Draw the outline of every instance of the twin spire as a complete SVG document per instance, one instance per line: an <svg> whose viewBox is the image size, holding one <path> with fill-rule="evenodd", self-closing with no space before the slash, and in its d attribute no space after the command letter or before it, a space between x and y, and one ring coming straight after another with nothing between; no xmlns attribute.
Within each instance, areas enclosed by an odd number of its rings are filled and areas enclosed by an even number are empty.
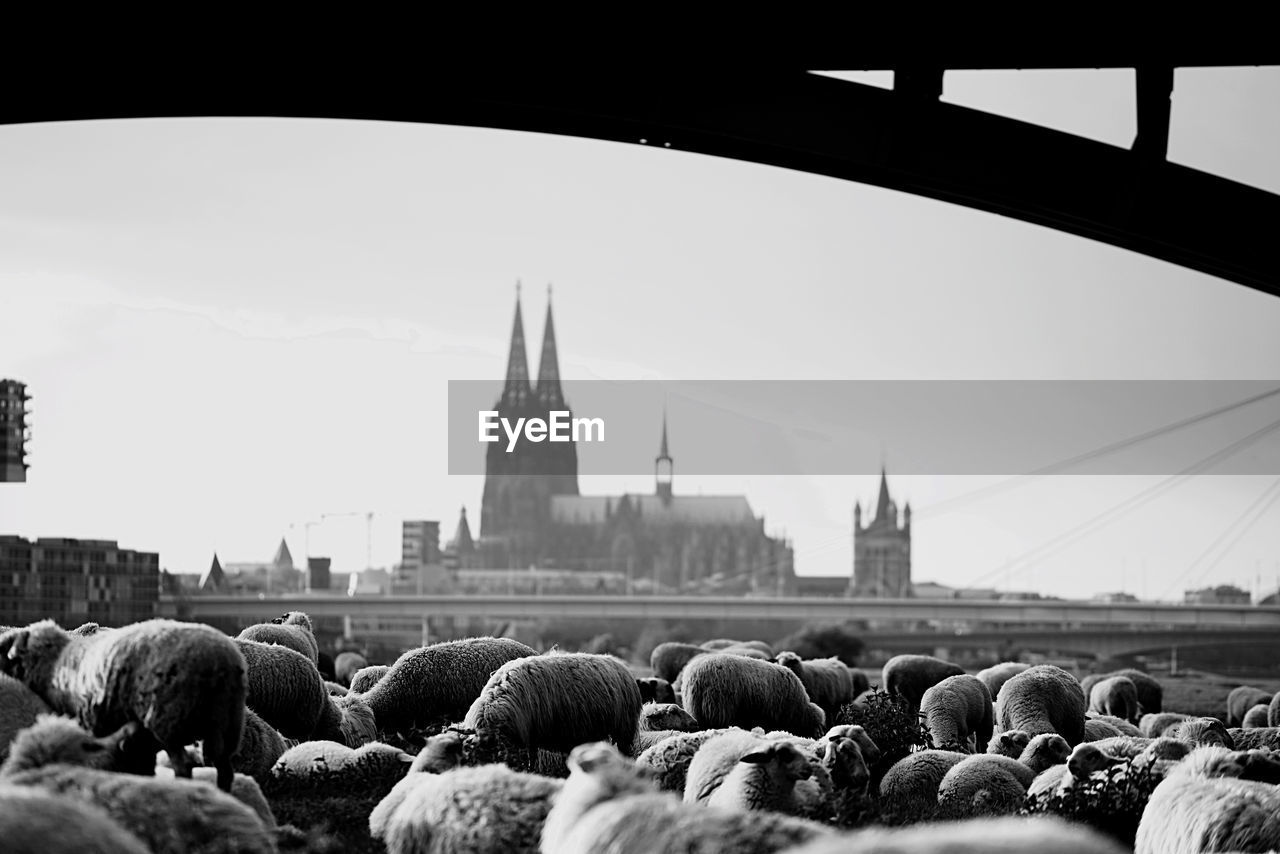
<svg viewBox="0 0 1280 854"><path fill-rule="evenodd" d="M517 301L506 376L501 402L502 406L523 406L532 400L549 409L567 409L561 388L551 303L551 288L548 284L548 303L536 386L531 384L527 361L520 298L520 283L517 282Z"/></svg>

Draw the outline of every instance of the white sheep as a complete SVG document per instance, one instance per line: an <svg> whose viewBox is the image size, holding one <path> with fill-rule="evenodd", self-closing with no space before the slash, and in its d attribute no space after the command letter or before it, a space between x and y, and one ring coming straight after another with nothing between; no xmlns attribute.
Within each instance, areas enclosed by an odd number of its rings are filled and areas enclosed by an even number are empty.
<svg viewBox="0 0 1280 854"><path fill-rule="evenodd" d="M855 696L853 675L849 667L836 657L802 660L795 652L785 651L778 654L775 659L776 663L788 668L800 678L811 701L822 708L828 721L833 721L842 706L852 701Z"/></svg>
<svg viewBox="0 0 1280 854"><path fill-rule="evenodd" d="M601 743L576 747L569 757L571 773L544 824L540 848L541 854L642 854L661 851L695 851L701 854L771 854L818 838L834 838L834 832L821 824L768 811L736 811L686 804L672 796L655 791L653 781L609 744Z"/></svg>
<svg viewBox="0 0 1280 854"><path fill-rule="evenodd" d="M804 737L819 736L826 728L826 715L819 706L811 702L799 677L785 667L768 662L722 653L709 653L692 659L680 674L683 685L683 705L702 726L709 728L759 726L767 730L783 730Z"/></svg>
<svg viewBox="0 0 1280 854"><path fill-rule="evenodd" d="M1088 720L1095 720L1109 725L1118 731L1119 735L1128 735L1138 737L1143 737L1143 733L1140 727L1136 725L1132 722L1115 716L1098 713L1090 712L1086 714L1086 724Z"/></svg>
<svg viewBox="0 0 1280 854"><path fill-rule="evenodd" d="M811 777L814 771L812 758L788 741L773 741L764 743L741 756L720 784L705 800L709 806L743 810L766 810L794 815L800 811L801 805L796 796L796 783Z"/></svg>
<svg viewBox="0 0 1280 854"><path fill-rule="evenodd" d="M1139 722L1139 729L1142 736L1148 738L1153 738L1163 735L1167 729L1183 721L1192 719L1192 715L1168 712L1148 713L1143 715Z"/></svg>
<svg viewBox="0 0 1280 854"><path fill-rule="evenodd" d="M1110 676L1097 682L1091 686L1089 697L1088 711L1109 715L1132 722L1138 721L1142 714L1138 699L1137 688L1132 680L1123 676Z"/></svg>
<svg viewBox="0 0 1280 854"><path fill-rule="evenodd" d="M891 695L904 697L913 711L918 710L924 693L932 686L951 676L964 675L964 669L953 663L927 655L904 654L891 657L882 668L882 688Z"/></svg>
<svg viewBox="0 0 1280 854"><path fill-rule="evenodd" d="M313 666L318 666L319 658L319 651L310 617L302 612L290 612L269 623L252 625L242 630L237 638L278 645L295 650L310 660Z"/></svg>
<svg viewBox="0 0 1280 854"><path fill-rule="evenodd" d="M1126 849L1116 841L1087 826L1048 816L983 818L903 828L863 830L835 840L816 842L790 850L788 854L929 854L1052 854L1127 854Z"/></svg>
<svg viewBox="0 0 1280 854"><path fill-rule="evenodd" d="M1032 769L1020 761L993 754L975 754L964 758L947 771L938 786L938 815L942 818L960 818L975 815L1012 813L1021 805L1036 775Z"/></svg>
<svg viewBox="0 0 1280 854"><path fill-rule="evenodd" d="M1055 733L1045 733L1036 736L1030 740L1021 754L1017 757L1019 762L1025 765L1036 775L1051 767L1068 763L1072 750L1063 737Z"/></svg>
<svg viewBox="0 0 1280 854"><path fill-rule="evenodd" d="M248 673L246 705L285 737L305 739L312 736L331 700L316 665L304 655L287 646L237 637L234 642L247 663Z"/></svg>
<svg viewBox="0 0 1280 854"><path fill-rule="evenodd" d="M355 694L365 693L372 689L389 670L390 665L370 665L359 670L352 677L348 693Z"/></svg>
<svg viewBox="0 0 1280 854"><path fill-rule="evenodd" d="M671 735L643 751L636 759L637 767L644 768L655 781L659 789L682 796L685 790L688 770L693 758L704 743L714 737L730 730L726 729L713 729Z"/></svg>
<svg viewBox="0 0 1280 854"><path fill-rule="evenodd" d="M912 819L927 819L937 810L938 792L942 780L953 767L966 758L966 754L951 751L933 750L923 750L908 754L897 762L886 771L879 784L879 799L888 817L899 816Z"/></svg>
<svg viewBox="0 0 1280 854"><path fill-rule="evenodd" d="M51 712L49 706L25 684L0 672L0 763L7 757L10 744L19 731L35 723L38 716Z"/></svg>
<svg viewBox="0 0 1280 854"><path fill-rule="evenodd" d="M393 746L377 742L366 744L356 750L333 741L308 741L291 748L282 755L271 769L272 783L293 787L332 789L336 791L347 788L391 785L407 773L414 757Z"/></svg>
<svg viewBox="0 0 1280 854"><path fill-rule="evenodd" d="M1001 731L1019 729L1033 735L1049 732L1058 732L1073 746L1083 740L1086 705L1086 698L1079 682L1067 671L1052 665L1037 665L1010 678L1001 688L997 701L997 725Z"/></svg>
<svg viewBox="0 0 1280 854"><path fill-rule="evenodd" d="M1081 781L1087 780L1095 773L1124 762L1126 757L1118 757L1104 752L1095 743L1086 743L1075 745L1065 763L1052 765L1040 771L1026 789L1028 795L1035 796L1043 793L1062 792Z"/></svg>
<svg viewBox="0 0 1280 854"><path fill-rule="evenodd" d="M1269 708L1268 704L1257 704L1249 709L1245 714L1240 727L1246 729L1268 728Z"/></svg>
<svg viewBox="0 0 1280 854"><path fill-rule="evenodd" d="M925 690L920 701L920 714L929 730L935 746L939 749L986 753L994 728L992 698L985 683L973 676L962 674L946 678Z"/></svg>
<svg viewBox="0 0 1280 854"><path fill-rule="evenodd" d="M51 794L42 790L9 785L0 785L0 837L6 854L152 854L139 838L116 823L106 812L92 804Z"/></svg>
<svg viewBox="0 0 1280 854"><path fill-rule="evenodd" d="M1031 740L1029 734L1021 730L1010 730L995 734L988 745L987 752L1006 756L1018 759Z"/></svg>

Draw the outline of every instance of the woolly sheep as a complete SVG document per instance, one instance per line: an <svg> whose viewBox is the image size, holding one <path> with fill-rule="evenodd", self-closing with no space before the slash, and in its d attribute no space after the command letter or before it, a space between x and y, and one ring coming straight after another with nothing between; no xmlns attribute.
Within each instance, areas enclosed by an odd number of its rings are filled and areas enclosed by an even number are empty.
<svg viewBox="0 0 1280 854"><path fill-rule="evenodd" d="M334 660L334 669L338 684L349 687L355 674L370 664L363 655L353 651L345 651L338 654Z"/></svg>
<svg viewBox="0 0 1280 854"><path fill-rule="evenodd" d="M1093 747L1110 755L1117 757L1131 758L1140 754L1147 750L1157 739L1129 736L1118 736L1102 739L1091 743Z"/></svg>
<svg viewBox="0 0 1280 854"><path fill-rule="evenodd" d="M828 720L833 720L843 705L852 701L855 696L853 678L849 668L836 657L802 660L795 652L785 651L776 656L776 663L789 669L799 677L811 702L822 708Z"/></svg>
<svg viewBox="0 0 1280 854"><path fill-rule="evenodd" d="M1085 825L1047 816L1028 817L997 817L893 829L876 828L860 831L837 840L813 843L790 850L787 854L847 854L855 851L859 854L1024 854L1029 851L1038 854L1127 854L1126 848L1113 839Z"/></svg>
<svg viewBox="0 0 1280 854"><path fill-rule="evenodd" d="M1098 713L1087 713L1086 720L1096 720L1110 725L1119 731L1119 734L1140 737L1144 736L1141 729L1132 722L1110 715Z"/></svg>
<svg viewBox="0 0 1280 854"><path fill-rule="evenodd" d="M976 754L966 757L946 772L938 787L938 815L942 818L958 818L978 814L1012 813L1021 805L1036 774L1031 768L1019 761L993 754Z"/></svg>
<svg viewBox="0 0 1280 854"><path fill-rule="evenodd" d="M754 649L764 654L767 658L772 658L776 655L772 645L762 641L756 640L748 640L732 645L736 646Z"/></svg>
<svg viewBox="0 0 1280 854"><path fill-rule="evenodd" d="M366 744L356 750L333 741L307 741L287 750L270 770L272 780L285 785L331 789L337 791L369 785L391 784L405 775L415 758L398 748L378 742Z"/></svg>
<svg viewBox="0 0 1280 854"><path fill-rule="evenodd" d="M1192 716L1184 714L1167 712L1149 713L1143 715L1139 722L1139 726L1142 736L1152 738L1163 735L1167 729L1176 724L1186 720L1190 720Z"/></svg>
<svg viewBox="0 0 1280 854"><path fill-rule="evenodd" d="M1018 759L1031 740L1029 734L1020 730L1011 730L995 734L988 745L987 752L1006 756Z"/></svg>
<svg viewBox="0 0 1280 854"><path fill-rule="evenodd" d="M372 710L363 699L361 695L349 695L339 697L327 696L320 719L311 737L316 740L326 740L335 741L354 748L376 740L378 736L376 719Z"/></svg>
<svg viewBox="0 0 1280 854"><path fill-rule="evenodd" d="M920 713L931 734L935 747L940 749L984 753L993 734L993 715L992 698L985 683L973 676L958 675L946 678L926 690L920 699Z"/></svg>
<svg viewBox="0 0 1280 854"><path fill-rule="evenodd" d="M1130 668L1107 673L1090 675L1084 678L1081 683L1082 689L1088 698L1093 685L1106 678L1118 676L1128 678L1134 683L1137 690L1138 702L1145 713L1157 713L1162 712L1163 688L1157 680L1143 671Z"/></svg>
<svg viewBox="0 0 1280 854"><path fill-rule="evenodd" d="M330 699L318 670L308 658L290 647L248 639L238 638L233 641L248 664L248 687L245 704L284 736L299 739L309 739L316 729Z"/></svg>
<svg viewBox="0 0 1280 854"><path fill-rule="evenodd" d="M795 746L785 741L774 741L763 744L743 755L706 800L708 806L742 810L766 810L795 815L800 809L795 790L796 783L811 777L813 773L812 759Z"/></svg>
<svg viewBox="0 0 1280 854"><path fill-rule="evenodd" d="M1250 729L1255 728L1264 728L1268 727L1269 706L1266 704L1259 704L1252 707L1245 713L1241 727Z"/></svg>
<svg viewBox="0 0 1280 854"><path fill-rule="evenodd" d="M643 702L675 703L676 699L673 687L667 680L657 677L637 678L637 682Z"/></svg>
<svg viewBox="0 0 1280 854"><path fill-rule="evenodd" d="M705 654L708 650L700 646L677 642L666 642L656 646L650 654L650 664L655 676L673 683L685 665L695 657Z"/></svg>
<svg viewBox="0 0 1280 854"><path fill-rule="evenodd" d="M1124 735L1118 728L1109 722L1093 718L1087 718L1084 723L1084 729L1083 742L1094 742L1107 738L1118 737Z"/></svg>
<svg viewBox="0 0 1280 854"><path fill-rule="evenodd" d="M850 667L850 672L853 683L853 696L855 699L863 693L868 691L870 687L869 678L863 671L855 667Z"/></svg>
<svg viewBox="0 0 1280 854"><path fill-rule="evenodd" d="M323 680L330 682L336 682L337 679L334 666L334 658L328 653L322 650L318 652L317 663L317 668L321 674Z"/></svg>
<svg viewBox="0 0 1280 854"><path fill-rule="evenodd" d="M1020 729L1032 736L1047 732L1058 732L1073 746L1083 740L1086 700L1080 685L1070 673L1053 665L1036 665L1008 680L1001 689L997 702L997 725L1002 730Z"/></svg>
<svg viewBox="0 0 1280 854"><path fill-rule="evenodd" d="M1235 753L1213 746L1199 748L1171 770L1153 792L1139 822L1135 840L1135 854L1180 854L1207 851L1262 851L1280 848L1280 789L1271 784L1243 779L1249 764L1248 754Z"/></svg>
<svg viewBox="0 0 1280 854"><path fill-rule="evenodd" d="M1183 721L1166 730L1165 735L1189 742L1196 745L1219 745L1230 750L1235 748L1234 741L1221 721L1215 718L1207 717L1202 717Z"/></svg>
<svg viewBox="0 0 1280 854"><path fill-rule="evenodd" d="M1274 727L1280 726L1280 692L1278 692L1272 698L1268 705L1268 711L1267 726Z"/></svg>
<svg viewBox="0 0 1280 854"><path fill-rule="evenodd" d="M318 669L319 650L310 619L304 612L291 612L271 622L249 626L240 632L237 639L280 645L293 650L307 658Z"/></svg>
<svg viewBox="0 0 1280 854"><path fill-rule="evenodd" d="M118 824L104 811L94 805L54 795L41 790L0 784L0 836L7 854L152 854L141 840Z"/></svg>
<svg viewBox="0 0 1280 854"><path fill-rule="evenodd" d="M828 739L819 767L826 771L831 787L829 798L830 806L820 818L832 820L838 826L845 827L853 825L867 799L870 772L867 760L857 740L843 736ZM804 812L805 817L813 817L809 813Z"/></svg>
<svg viewBox="0 0 1280 854"><path fill-rule="evenodd" d="M1109 715L1128 721L1137 721L1140 717L1136 686L1129 678L1120 676L1113 676L1098 681L1090 689L1088 711Z"/></svg>
<svg viewBox="0 0 1280 854"><path fill-rule="evenodd" d="M86 636L72 636L49 619L0 635L0 670L21 680L56 711L75 715L86 729L99 736L114 732L131 720L143 725L128 746L122 769L143 774L154 774L156 749L165 749L179 777L190 777L184 746L202 739L204 755L218 770L218 788L229 791L233 774L231 757L242 736L247 685L246 661L234 642L210 626L156 619Z"/></svg>
<svg viewBox="0 0 1280 854"><path fill-rule="evenodd" d="M479 767L460 768L436 775L423 775L406 791L400 804L386 818L381 837L386 843L389 854L482 854L502 852L517 854L536 854L545 818L564 783L543 776L515 771L503 765L484 765ZM370 828L375 831L376 820L371 815Z"/></svg>
<svg viewBox="0 0 1280 854"><path fill-rule="evenodd" d="M246 709L244 730L240 743L232 757L232 766L235 771L248 775L256 779L263 779L269 776L271 768L287 748L283 736L252 710Z"/></svg>
<svg viewBox="0 0 1280 854"><path fill-rule="evenodd" d="M364 693L373 688L386 672L391 668L387 665L373 665L360 669L352 678L348 693Z"/></svg>
<svg viewBox="0 0 1280 854"><path fill-rule="evenodd" d="M741 645L741 642L731 639L713 639L700 644L702 649L710 651L719 651L728 648Z"/></svg>
<svg viewBox="0 0 1280 854"><path fill-rule="evenodd" d="M636 753L641 752L671 734L677 732L692 732L700 729L698 722L681 707L673 703L644 703L637 722L636 739L633 749Z"/></svg>
<svg viewBox="0 0 1280 854"><path fill-rule="evenodd" d="M1063 737L1055 733L1044 733L1036 736L1029 741L1025 749L1017 758L1019 762L1031 769L1034 774L1038 774L1051 767L1068 763L1072 750Z"/></svg>
<svg viewBox="0 0 1280 854"><path fill-rule="evenodd" d="M1255 727L1253 728L1229 728L1227 733L1235 750L1242 750L1263 749L1280 751L1280 727Z"/></svg>
<svg viewBox="0 0 1280 854"><path fill-rule="evenodd" d="M411 765L409 773L442 773L461 764L464 751L464 740L458 732L448 730L428 738Z"/></svg>
<svg viewBox="0 0 1280 854"><path fill-rule="evenodd" d="M331 697L335 696L339 697L348 695L350 693L348 688L338 683L325 680L323 684L327 692Z"/></svg>
<svg viewBox="0 0 1280 854"><path fill-rule="evenodd" d="M585 741L611 739L623 752L631 751L642 702L633 674L621 660L607 655L555 652L506 662L494 672L467 711L463 726L476 731L479 740L531 751L538 748L565 753Z"/></svg>
<svg viewBox="0 0 1280 854"><path fill-rule="evenodd" d="M709 728L736 726L747 728L759 726L767 730L780 729L803 737L813 737L824 731L826 719L822 709L810 701L801 680L787 668L764 661L723 654L709 654L694 659L687 664L682 675L684 686L684 706L702 726Z"/></svg>
<svg viewBox="0 0 1280 854"><path fill-rule="evenodd" d="M1124 762L1125 758L1115 756L1100 749L1096 743L1082 743L1075 746L1064 763L1050 766L1039 772L1028 788L1027 794L1032 796L1047 792L1061 792L1081 781L1088 779L1094 773Z"/></svg>
<svg viewBox="0 0 1280 854"><path fill-rule="evenodd" d="M640 753L636 760L636 767L646 769L660 790L682 795L686 787L688 768L700 747L713 737L729 730L725 729L714 729L687 733L679 733L667 737Z"/></svg>
<svg viewBox="0 0 1280 854"><path fill-rule="evenodd" d="M441 643L412 649L402 654L374 686L361 693L361 698L373 712L379 729L384 732L395 732L423 726L440 719L454 722L463 716L482 693L492 674L508 663L538 654L531 647L508 638L478 637Z"/></svg>
<svg viewBox="0 0 1280 854"><path fill-rule="evenodd" d="M1269 706L1274 694L1253 686L1243 685L1234 688L1229 692L1226 703L1226 711L1225 720L1226 726L1232 728L1241 726L1245 715L1252 707L1261 704Z"/></svg>
<svg viewBox="0 0 1280 854"><path fill-rule="evenodd" d="M965 674L962 667L928 655L897 655L887 660L882 670L882 687L887 693L905 697L912 710L918 710L922 696L927 689L949 677Z"/></svg>
<svg viewBox="0 0 1280 854"><path fill-rule="evenodd" d="M984 682L993 698L997 697L1001 688L1006 681L1016 675L1030 668L1030 664L1019 662L1003 662L981 670L975 676Z"/></svg>
<svg viewBox="0 0 1280 854"><path fill-rule="evenodd" d="M23 683L0 672L0 764L7 757L10 744L19 731L34 723L39 715L48 713L52 710L42 699Z"/></svg>
<svg viewBox="0 0 1280 854"><path fill-rule="evenodd" d="M894 814L915 819L925 819L936 811L939 785L950 769L966 758L966 754L931 749L910 753L890 767L879 782L879 795L881 804Z"/></svg>
<svg viewBox="0 0 1280 854"><path fill-rule="evenodd" d="M688 767L683 799L687 803L705 804L743 757L765 746L768 742L763 733L735 728L716 736L703 743L694 755Z"/></svg>
<svg viewBox="0 0 1280 854"><path fill-rule="evenodd" d="M570 754L571 773L544 824L540 849L543 854L635 854L658 851L695 851L704 854L769 854L815 839L834 838L834 831L818 823L766 811L736 811L681 803L673 796L654 791L652 780L607 744L581 745Z"/></svg>

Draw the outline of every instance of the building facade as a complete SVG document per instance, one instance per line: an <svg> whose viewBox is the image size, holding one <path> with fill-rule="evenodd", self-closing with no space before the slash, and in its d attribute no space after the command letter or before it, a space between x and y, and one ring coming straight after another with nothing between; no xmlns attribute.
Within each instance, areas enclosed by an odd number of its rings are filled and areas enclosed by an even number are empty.
<svg viewBox="0 0 1280 854"><path fill-rule="evenodd" d="M158 554L121 549L115 541L42 538L32 541L16 536L0 536L0 625L22 625L48 618L67 628L73 628L85 622L96 622L104 626L117 627L154 617L159 596L160 574Z"/></svg>
<svg viewBox="0 0 1280 854"><path fill-rule="evenodd" d="M901 525L897 507L890 496L886 473L882 472L875 515L864 527L860 502L856 502L854 510L852 595L857 597L904 598L912 596L910 537L911 535L911 512L909 503L905 505Z"/></svg>
<svg viewBox="0 0 1280 854"><path fill-rule="evenodd" d="M26 445L30 438L26 419L28 414L26 403L30 398L23 383L9 379L0 379L0 482L25 482L28 467Z"/></svg>
<svg viewBox="0 0 1280 854"><path fill-rule="evenodd" d="M673 464L664 414L655 465L655 487L653 493L589 496L579 494L577 451L574 442L521 443L511 454L497 442L488 446L479 535L474 538L464 512L443 559L453 570L550 570L590 574L593 590L621 578L626 590L637 592L704 591L726 593L792 594L796 588L791 544L765 534L763 518L755 516L745 495L680 496L673 490ZM526 356L521 309L518 296L505 382L495 407L501 418L549 418L552 410L571 411L562 390L552 312L548 304L537 379L531 382Z"/></svg>

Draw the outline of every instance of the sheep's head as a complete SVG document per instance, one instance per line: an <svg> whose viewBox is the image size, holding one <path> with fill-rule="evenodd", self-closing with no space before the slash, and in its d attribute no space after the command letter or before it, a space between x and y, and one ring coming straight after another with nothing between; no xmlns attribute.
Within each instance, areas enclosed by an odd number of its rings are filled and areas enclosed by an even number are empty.
<svg viewBox="0 0 1280 854"><path fill-rule="evenodd" d="M410 772L442 773L456 767L462 763L464 752L464 741L462 735L455 731L447 730L428 739L411 766Z"/></svg>
<svg viewBox="0 0 1280 854"><path fill-rule="evenodd" d="M0 770L0 776L7 776L25 770L56 764L66 764L114 771L124 744L141 731L141 725L135 721L128 722L120 729L105 737L97 738L80 727L74 720L57 715L41 714L34 725L21 731L10 746L8 759Z"/></svg>
<svg viewBox="0 0 1280 854"><path fill-rule="evenodd" d="M1240 775L1242 779L1258 781L1273 784L1280 783L1280 763L1272 752L1266 750L1256 749L1236 754L1243 757L1243 771Z"/></svg>
<svg viewBox="0 0 1280 854"><path fill-rule="evenodd" d="M740 762L764 767L771 776L794 782L812 777L813 767L812 759L789 742L782 741L767 744L753 750L740 758Z"/></svg>
<svg viewBox="0 0 1280 854"><path fill-rule="evenodd" d="M1092 773L1106 768L1115 760L1095 746L1089 743L1083 743L1076 746L1067 760L1068 772L1077 779L1085 779Z"/></svg>
<svg viewBox="0 0 1280 854"><path fill-rule="evenodd" d="M51 620L44 620L22 628L13 629L0 636L0 671L21 681L43 696L48 688L54 665L60 653L71 642L72 636Z"/></svg>
<svg viewBox="0 0 1280 854"><path fill-rule="evenodd" d="M296 625L313 632L313 626L310 618L305 612L297 611L291 611L272 620L272 624L291 625Z"/></svg>
<svg viewBox="0 0 1280 854"><path fill-rule="evenodd" d="M870 776L867 762L857 741L846 736L838 736L828 740L822 763L827 770L833 785L839 788L861 788L867 785Z"/></svg>
<svg viewBox="0 0 1280 854"><path fill-rule="evenodd" d="M881 751L875 742L861 725L853 724L851 725L838 725L829 729L822 738L827 741L841 737L853 739L857 744L867 765L873 766L878 763L881 757Z"/></svg>
<svg viewBox="0 0 1280 854"><path fill-rule="evenodd" d="M577 745L568 755L567 764L570 770L570 779L565 786L588 787L592 790L590 799L597 802L628 794L650 793L655 790L654 772L646 766L639 766L619 753L616 747L606 741Z"/></svg>
<svg viewBox="0 0 1280 854"><path fill-rule="evenodd" d="M1030 734L1023 730L1010 730L1001 733L994 737L988 747L988 752L1014 757L1019 757L1031 741Z"/></svg>
<svg viewBox="0 0 1280 854"><path fill-rule="evenodd" d="M791 651L785 651L778 653L773 660L777 664L787 668L798 676L803 676L803 666L801 657L797 654Z"/></svg>
<svg viewBox="0 0 1280 854"><path fill-rule="evenodd" d="M1074 752L1063 736L1056 733L1044 733L1036 736L1030 740L1019 758L1026 764L1042 769L1066 763ZM1087 768L1099 761L1095 756L1081 760L1077 767ZM1105 767L1108 763L1104 761L1100 767ZM1090 768L1090 772L1098 768Z"/></svg>
<svg viewBox="0 0 1280 854"><path fill-rule="evenodd" d="M673 703L649 703L641 708L638 730L653 732L667 730L673 730L689 732L696 731L700 728L695 718L681 707Z"/></svg>

